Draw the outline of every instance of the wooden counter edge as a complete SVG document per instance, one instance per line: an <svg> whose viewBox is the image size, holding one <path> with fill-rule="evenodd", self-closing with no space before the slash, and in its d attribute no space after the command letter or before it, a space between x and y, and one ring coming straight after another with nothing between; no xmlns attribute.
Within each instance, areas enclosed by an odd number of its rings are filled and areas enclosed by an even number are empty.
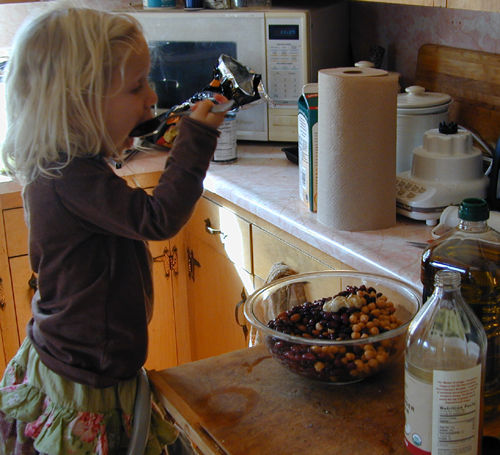
<svg viewBox="0 0 500 455"><path fill-rule="evenodd" d="M156 392L157 397L176 423L186 434L193 443L198 447L202 454L207 455L228 455L211 436L201 422L199 417L171 387L167 384L158 371L154 370L148 370L148 376L150 381Z"/></svg>

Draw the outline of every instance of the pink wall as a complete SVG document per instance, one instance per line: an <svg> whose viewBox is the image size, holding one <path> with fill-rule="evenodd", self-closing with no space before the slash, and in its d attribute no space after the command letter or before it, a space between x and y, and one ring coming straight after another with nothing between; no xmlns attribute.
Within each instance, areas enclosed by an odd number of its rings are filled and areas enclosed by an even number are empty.
<svg viewBox="0 0 500 455"><path fill-rule="evenodd" d="M422 44L437 44L466 49L477 50L494 53L500 53L500 13L491 13L449 9L352 1L351 6L351 41L354 61L366 60L372 45L379 45L385 48L385 56L381 68L401 73L401 85L403 89L413 84L415 73L418 50Z"/></svg>

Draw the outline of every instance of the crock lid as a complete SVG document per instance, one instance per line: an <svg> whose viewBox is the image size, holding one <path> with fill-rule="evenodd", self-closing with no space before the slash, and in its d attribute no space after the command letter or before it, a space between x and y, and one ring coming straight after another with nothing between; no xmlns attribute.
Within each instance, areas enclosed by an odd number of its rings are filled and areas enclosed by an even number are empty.
<svg viewBox="0 0 500 455"><path fill-rule="evenodd" d="M452 98L450 95L432 92L426 92L424 87L416 86L410 86L405 89L406 93L401 93L397 95L397 107L406 109L430 107L435 106L440 106L451 102Z"/></svg>

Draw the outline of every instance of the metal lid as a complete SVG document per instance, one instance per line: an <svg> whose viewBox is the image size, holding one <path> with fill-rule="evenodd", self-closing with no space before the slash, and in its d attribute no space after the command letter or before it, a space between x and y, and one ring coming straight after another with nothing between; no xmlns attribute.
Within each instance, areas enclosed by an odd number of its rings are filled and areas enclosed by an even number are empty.
<svg viewBox="0 0 500 455"><path fill-rule="evenodd" d="M452 102L452 97L446 94L431 92L426 92L424 87L416 86L410 86L405 89L406 93L401 93L397 95L397 104L398 110L401 108L407 110L442 106Z"/></svg>

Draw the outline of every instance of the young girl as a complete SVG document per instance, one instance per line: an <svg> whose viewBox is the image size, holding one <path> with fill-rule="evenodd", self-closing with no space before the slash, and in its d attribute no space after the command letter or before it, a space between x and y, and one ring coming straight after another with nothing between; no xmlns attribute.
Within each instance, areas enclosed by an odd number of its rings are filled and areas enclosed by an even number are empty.
<svg viewBox="0 0 500 455"><path fill-rule="evenodd" d="M205 100L197 104L191 116L181 121L177 138L159 182L151 196L141 189L131 189L108 165L107 158L117 159L131 144L130 133L136 126L152 117L151 107L158 100L148 84L150 60L148 46L137 22L128 15L107 13L90 9L56 6L26 23L16 36L6 78L8 129L2 155L7 170L23 184L23 198L29 234L29 251L31 266L38 276L38 289L32 301L33 317L27 328L27 338L7 368L0 386L0 454L103 455L122 453L128 445L136 387L136 377L147 357L147 326L152 314L152 290L151 258L145 241L166 239L175 235L188 220L203 189L203 181L213 153L224 114L211 114L212 101ZM174 442L177 431L153 413L147 454L159 454L165 444Z"/></svg>

